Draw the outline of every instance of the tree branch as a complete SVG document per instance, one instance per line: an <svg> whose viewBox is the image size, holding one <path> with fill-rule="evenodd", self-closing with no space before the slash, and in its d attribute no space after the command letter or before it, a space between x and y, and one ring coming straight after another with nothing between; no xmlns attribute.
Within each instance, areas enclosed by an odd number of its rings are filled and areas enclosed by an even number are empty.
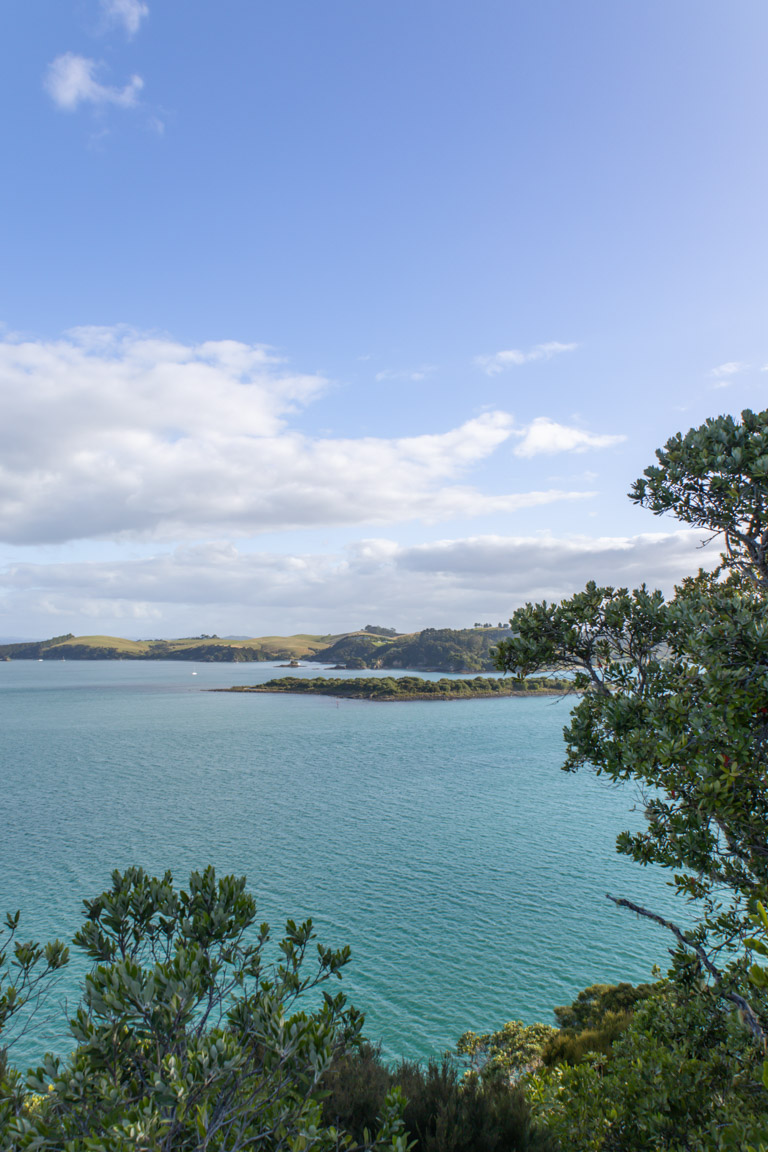
<svg viewBox="0 0 768 1152"><path fill-rule="evenodd" d="M712 976L717 985L721 985L723 980L722 973L712 962L702 947L688 939L680 928L670 921L624 898L616 898L606 892L606 897L618 906L627 908L639 915L649 919L671 931L682 945L695 953ZM722 997L736 1005L739 1009L745 1022L757 1040L761 1042L765 1051L768 1042L768 1035L761 1024L759 1018L747 1000L736 993L722 991Z"/></svg>

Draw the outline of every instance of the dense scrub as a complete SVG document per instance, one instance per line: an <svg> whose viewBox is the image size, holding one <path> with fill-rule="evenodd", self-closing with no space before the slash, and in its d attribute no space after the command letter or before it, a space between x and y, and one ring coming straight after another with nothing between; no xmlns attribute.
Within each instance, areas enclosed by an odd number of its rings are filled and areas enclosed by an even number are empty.
<svg viewBox="0 0 768 1152"><path fill-rule="evenodd" d="M527 680L476 677L470 680L446 679L431 681L416 677L366 677L343 679L320 677L312 678L289 676L270 680L262 685L232 687L224 691L257 692L286 692L296 694L309 694L383 701L415 699L431 699L440 700L552 693L564 693L573 687L568 681L555 678L539 678Z"/></svg>
<svg viewBox="0 0 768 1152"><path fill-rule="evenodd" d="M350 951L314 946L311 924L287 924L276 965L266 963L267 925L256 926L254 905L242 879L193 872L187 890L177 890L169 874L157 879L133 869L113 875L111 888L85 903L85 922L73 941L94 963L71 1023L74 1051L63 1059L49 1056L25 1078L0 1054L0 1148L9 1152L184 1152L254 1148L269 1152L335 1152L376 1147L381 1152L614 1152L746 1152L768 1138L768 1094L760 1076L763 1054L736 1013L702 980L697 964L679 962L670 977L650 985L593 985L555 1013L559 1027L510 1021L494 1034L463 1034L456 1055L422 1066L405 1061L390 1068L362 1037L363 1018L326 986L341 975ZM57 941L45 948L20 941L18 916L12 916L0 941L0 1034L5 1043L68 958L68 949ZM323 999L303 1008L302 995L321 989Z"/></svg>
<svg viewBox="0 0 768 1152"><path fill-rule="evenodd" d="M345 1055L330 1068L323 1079L323 1115L325 1122L347 1130L357 1141L364 1141L366 1132L374 1129L388 1092L399 1088L406 1100L404 1123L415 1152L554 1152L555 1144L531 1121L531 1110L523 1090L498 1077L465 1079L457 1063L448 1056L425 1067L406 1061L389 1068L382 1062L378 1050L365 1043L359 1050Z"/></svg>

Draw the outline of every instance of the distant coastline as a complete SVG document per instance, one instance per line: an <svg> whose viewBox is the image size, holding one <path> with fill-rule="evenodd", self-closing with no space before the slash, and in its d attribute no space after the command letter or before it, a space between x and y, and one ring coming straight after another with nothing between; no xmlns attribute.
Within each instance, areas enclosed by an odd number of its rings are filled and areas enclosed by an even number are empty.
<svg viewBox="0 0 768 1152"><path fill-rule="evenodd" d="M42 641L20 642L0 645L0 662L23 660L75 660L188 661L206 663L241 663L310 661L349 670L386 669L410 670L464 674L496 671L494 651L497 644L510 633L504 626L479 625L463 629L427 629L413 633L398 633L393 629L368 626L359 630L335 635L299 634L291 636L229 637L202 634L193 638L132 640L110 636L76 636L68 634Z"/></svg>

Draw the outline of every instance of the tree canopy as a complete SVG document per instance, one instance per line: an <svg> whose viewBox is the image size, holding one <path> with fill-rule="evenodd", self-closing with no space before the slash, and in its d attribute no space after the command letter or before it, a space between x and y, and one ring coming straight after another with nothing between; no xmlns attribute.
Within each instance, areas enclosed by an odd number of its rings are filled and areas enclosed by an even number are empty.
<svg viewBox="0 0 768 1152"><path fill-rule="evenodd" d="M531 1098L562 1147L585 1152L589 1149L764 1149L768 1130L768 1062L760 1069L768 1044L768 970L754 958L768 956L768 617L768 412L743 412L740 421L725 415L671 438L629 493L632 500L658 515L669 514L701 531L709 545L719 540L723 553L716 570L686 577L669 598L643 585L633 590L590 584L559 604L527 604L512 615L510 635L497 644L497 667L519 676L569 669L578 698L565 729L565 770L588 767L612 780L636 784L646 816L643 830L619 835L617 849L640 863L667 867L693 927L683 927L621 894L608 898L670 931L674 943L671 975L640 1004L606 1058L582 1059L573 1067L546 1069L532 1078ZM549 1049L563 1056L573 1047L566 1038Z"/></svg>
<svg viewBox="0 0 768 1152"><path fill-rule="evenodd" d="M644 831L620 835L617 849L643 864L654 862L671 869L676 890L701 910L696 929L688 932L625 899L617 901L671 929L681 947L727 997L737 1004L760 1039L768 1033L768 1006L757 992L747 1001L737 967L724 968L717 956L738 961L752 932L757 903L768 899L768 636L766 548L768 544L768 414L745 411L740 422L722 416L669 441L633 488L630 497L658 514L667 512L722 539L725 557L716 571L686 578L670 599L643 586L632 591L588 584L585 590L558 604L528 604L513 615L511 635L497 644L497 666L516 675L567 668L574 672L574 688L582 694L565 729L567 770L588 765L615 781L634 781L640 788L646 819Z"/></svg>

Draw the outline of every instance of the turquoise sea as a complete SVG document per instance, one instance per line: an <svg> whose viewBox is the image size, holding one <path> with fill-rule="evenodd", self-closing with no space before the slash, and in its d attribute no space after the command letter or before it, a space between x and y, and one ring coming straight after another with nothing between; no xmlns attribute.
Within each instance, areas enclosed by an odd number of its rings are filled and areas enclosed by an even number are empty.
<svg viewBox="0 0 768 1152"><path fill-rule="evenodd" d="M622 894L666 914L681 914L661 873L621 859L613 849L617 832L641 824L635 792L606 784L588 773L563 774L561 731L572 702L559 698L386 703L206 692L209 688L262 682L277 674L275 665L37 661L0 664L0 710L3 828L0 838L0 911L22 909L24 938L69 938L79 925L81 901L108 886L110 870L138 864L158 873L170 868L178 880L206 865L247 876L261 915L277 930L287 917L312 917L322 943L353 948L343 984L388 1056L428 1057L452 1046L463 1031L497 1028L510 1018L552 1022L551 1010L591 982L647 979L653 963L665 964L669 942L663 931L614 907L604 893ZM11 1055L17 1065L67 1045L61 1026L42 1013ZM82 963L60 984L56 995L73 1011ZM317 665L295 673L318 676Z"/></svg>

